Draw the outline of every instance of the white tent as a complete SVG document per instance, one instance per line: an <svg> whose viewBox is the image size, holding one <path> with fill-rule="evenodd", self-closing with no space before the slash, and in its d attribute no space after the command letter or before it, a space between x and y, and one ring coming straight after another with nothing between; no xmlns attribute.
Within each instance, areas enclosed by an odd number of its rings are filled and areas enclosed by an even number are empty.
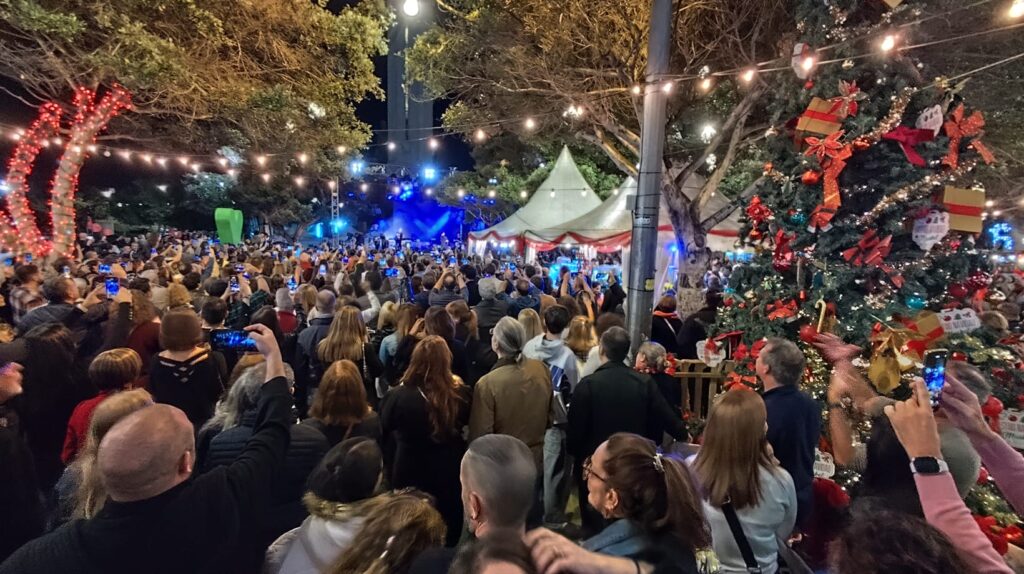
<svg viewBox="0 0 1024 574"><path fill-rule="evenodd" d="M501 241L518 241L527 229L544 229L560 225L567 221L572 220L589 212L600 205L601 201L583 177L573 159L568 147L563 147L549 175L526 204L510 216L493 226L482 231L469 233L470 242Z"/></svg>
<svg viewBox="0 0 1024 574"><path fill-rule="evenodd" d="M627 247L631 239L632 215L628 208L628 197L637 193L637 182L630 176L614 193L599 206L582 216L558 225L544 229L530 228L525 231L524 236L528 246L539 251L549 250L566 243L591 246L598 252L612 252ZM739 213L737 209L725 220L710 230L707 237L708 247L713 251L727 251L732 250L740 228ZM659 235L665 235L663 243L675 243L668 207L663 196L660 200L659 219ZM703 210L703 217L710 217L728 204L723 198L713 196ZM699 191L702 180L684 186L684 193L689 197L695 197Z"/></svg>

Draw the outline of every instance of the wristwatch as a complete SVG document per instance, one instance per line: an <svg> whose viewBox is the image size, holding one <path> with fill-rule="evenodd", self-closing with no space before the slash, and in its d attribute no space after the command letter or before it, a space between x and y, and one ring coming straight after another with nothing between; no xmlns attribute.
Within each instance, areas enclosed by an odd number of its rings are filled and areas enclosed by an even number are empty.
<svg viewBox="0 0 1024 574"><path fill-rule="evenodd" d="M928 456L923 457L916 457L912 459L910 465L913 474L934 475L950 472L947 463L943 460Z"/></svg>

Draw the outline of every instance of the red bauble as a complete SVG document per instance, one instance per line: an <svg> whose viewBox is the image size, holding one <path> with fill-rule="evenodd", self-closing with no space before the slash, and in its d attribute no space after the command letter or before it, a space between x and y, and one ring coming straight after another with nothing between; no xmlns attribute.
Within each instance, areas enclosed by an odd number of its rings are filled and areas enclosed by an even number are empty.
<svg viewBox="0 0 1024 574"><path fill-rule="evenodd" d="M812 170L807 170L802 174L801 178L801 182L805 185L812 186L810 185L815 185L820 182L821 176L820 172Z"/></svg>
<svg viewBox="0 0 1024 574"><path fill-rule="evenodd" d="M741 302L738 304L738 308L743 309L747 308L745 302Z"/></svg>
<svg viewBox="0 0 1024 574"><path fill-rule="evenodd" d="M800 328L799 332L799 336L800 340L806 343L810 344L815 341L818 334L816 327L810 324L805 324Z"/></svg>
<svg viewBox="0 0 1024 574"><path fill-rule="evenodd" d="M977 484L982 485L986 484L989 479L989 475L988 471L984 467L980 467L979 471L979 475L977 478Z"/></svg>
<svg viewBox="0 0 1024 574"><path fill-rule="evenodd" d="M809 90L813 89L815 83L811 80L807 80L807 81L804 86L804 90Z"/></svg>
<svg viewBox="0 0 1024 574"><path fill-rule="evenodd" d="M966 285L961 282L956 283L952 284L948 287L948 292L950 296L959 299L966 297L968 294L968 289Z"/></svg>
<svg viewBox="0 0 1024 574"><path fill-rule="evenodd" d="M732 306L734 302L733 298L730 297L723 300L723 305L726 307L730 307Z"/></svg>

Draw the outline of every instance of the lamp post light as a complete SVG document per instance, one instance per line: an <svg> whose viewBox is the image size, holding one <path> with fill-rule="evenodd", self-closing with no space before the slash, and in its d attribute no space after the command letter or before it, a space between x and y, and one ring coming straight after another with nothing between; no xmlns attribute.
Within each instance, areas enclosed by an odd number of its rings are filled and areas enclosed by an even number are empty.
<svg viewBox="0 0 1024 574"><path fill-rule="evenodd" d="M402 7L402 9L405 15L410 17L414 17L418 15L420 11L419 0L404 0Z"/></svg>

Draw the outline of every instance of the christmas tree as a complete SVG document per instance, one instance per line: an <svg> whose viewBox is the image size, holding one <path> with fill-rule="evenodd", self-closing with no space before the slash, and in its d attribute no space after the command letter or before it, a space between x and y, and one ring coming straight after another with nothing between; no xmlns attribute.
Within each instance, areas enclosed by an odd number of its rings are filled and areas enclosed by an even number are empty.
<svg viewBox="0 0 1024 574"><path fill-rule="evenodd" d="M993 225L984 218L985 192L975 179L979 169L995 160L983 141L984 114L962 98L955 80L923 80L919 62L900 46L911 43L915 27L900 25L887 7L899 6L900 0L838 3L799 1L795 15L801 35L793 49L792 73L772 76L771 101L766 104L776 120L766 135L765 183L745 207L746 224L741 240L755 252L752 260L733 269L714 331L720 340L729 339L738 371L730 375L729 385L756 386L752 362L763 337L780 337L800 341L809 362L803 388L824 404L830 371L810 342L818 331L832 333L866 350L859 364L878 392L899 399L908 396L907 383L928 348L947 347L953 360L967 360L981 368L993 383L996 397L985 406L986 414L997 416L1002 403L1017 408L1024 381L1016 338L982 327L975 309L989 308L1017 295L1018 276L1000 267L997 234L985 232ZM1017 521L988 481L982 479L970 505L1005 526ZM839 475L836 480L851 486L856 476Z"/></svg>

